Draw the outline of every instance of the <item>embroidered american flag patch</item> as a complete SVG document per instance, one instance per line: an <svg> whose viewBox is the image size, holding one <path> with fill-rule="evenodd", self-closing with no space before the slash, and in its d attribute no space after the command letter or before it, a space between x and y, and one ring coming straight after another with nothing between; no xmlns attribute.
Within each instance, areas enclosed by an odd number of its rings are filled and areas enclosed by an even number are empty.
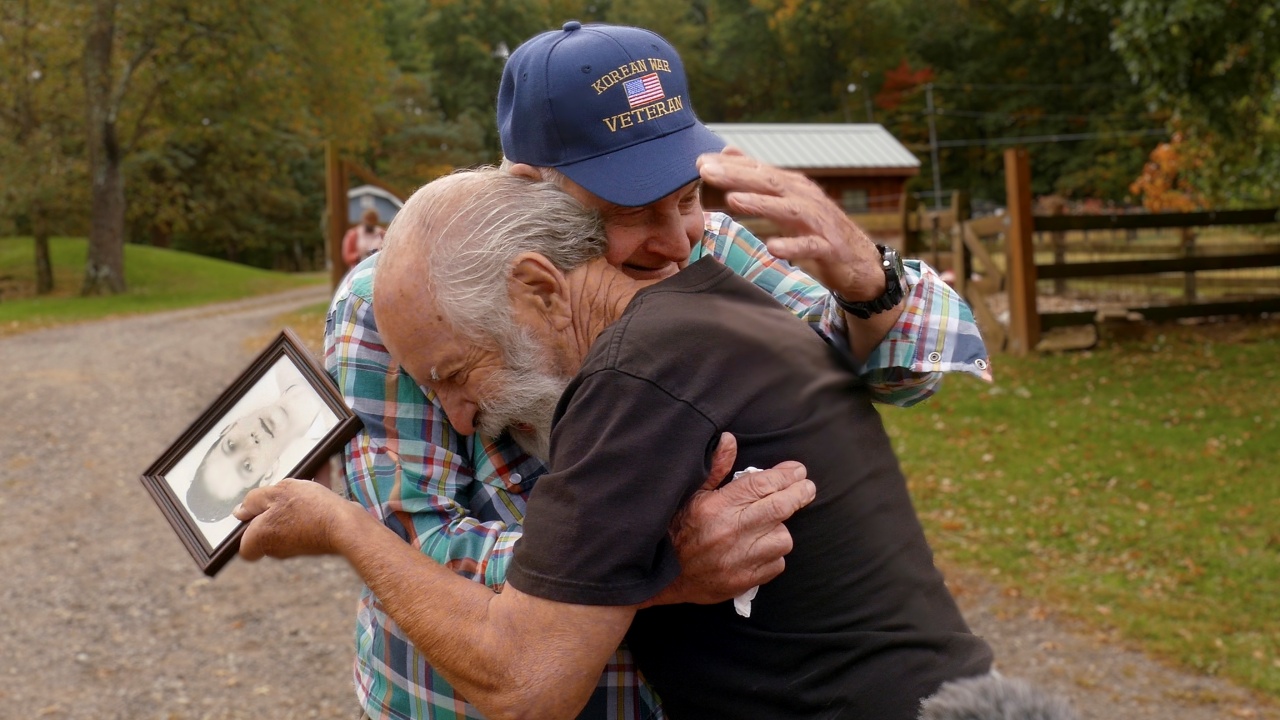
<svg viewBox="0 0 1280 720"><path fill-rule="evenodd" d="M633 108L665 97L664 93L658 74L654 72L636 79L628 80L623 84L626 91L629 107Z"/></svg>

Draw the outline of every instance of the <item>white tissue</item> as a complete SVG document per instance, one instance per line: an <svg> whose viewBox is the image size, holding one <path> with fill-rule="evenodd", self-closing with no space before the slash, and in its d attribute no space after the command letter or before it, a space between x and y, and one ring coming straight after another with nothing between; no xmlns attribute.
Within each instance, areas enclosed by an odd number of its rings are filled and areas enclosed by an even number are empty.
<svg viewBox="0 0 1280 720"><path fill-rule="evenodd" d="M740 616L749 618L751 614L751 601L755 598L760 586L755 586L742 594L734 598L734 607L736 611Z"/></svg>
<svg viewBox="0 0 1280 720"><path fill-rule="evenodd" d="M734 606L735 610L740 616L749 618L751 614L751 603L758 593L759 586L755 586L738 596L734 598ZM750 466L741 471L734 473L733 478L736 479L741 475L748 472L757 472L761 470L753 466Z"/></svg>

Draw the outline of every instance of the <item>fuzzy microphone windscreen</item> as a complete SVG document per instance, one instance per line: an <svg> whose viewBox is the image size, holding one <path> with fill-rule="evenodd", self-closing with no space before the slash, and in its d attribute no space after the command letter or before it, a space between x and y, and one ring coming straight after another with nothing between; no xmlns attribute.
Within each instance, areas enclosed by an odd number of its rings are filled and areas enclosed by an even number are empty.
<svg viewBox="0 0 1280 720"><path fill-rule="evenodd" d="M993 674L946 683L933 695L922 701L919 720L1078 720L1078 716L1064 699L1041 691L1024 681Z"/></svg>

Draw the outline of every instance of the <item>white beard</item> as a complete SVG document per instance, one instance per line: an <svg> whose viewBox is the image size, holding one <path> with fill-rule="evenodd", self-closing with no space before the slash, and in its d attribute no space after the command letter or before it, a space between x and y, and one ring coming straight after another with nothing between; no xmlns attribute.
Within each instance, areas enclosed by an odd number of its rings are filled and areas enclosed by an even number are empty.
<svg viewBox="0 0 1280 720"><path fill-rule="evenodd" d="M552 365L549 352L521 328L516 328L505 344L504 355L506 367L494 373L489 389L491 397L481 399L479 403L480 412L479 431L494 438L505 430L527 452L544 461L549 459L552 423L556 405L570 379L550 370Z"/></svg>

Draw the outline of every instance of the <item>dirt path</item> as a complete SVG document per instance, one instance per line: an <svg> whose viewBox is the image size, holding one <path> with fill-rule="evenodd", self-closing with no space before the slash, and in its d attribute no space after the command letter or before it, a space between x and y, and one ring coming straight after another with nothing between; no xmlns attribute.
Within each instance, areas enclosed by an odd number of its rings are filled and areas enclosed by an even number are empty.
<svg viewBox="0 0 1280 720"><path fill-rule="evenodd" d="M353 617L359 582L341 560L317 559L249 564L235 559L214 581L204 579L136 477L251 359L247 338L267 336L280 313L324 299L324 290L310 289L228 305L64 327L0 339L0 363L11 380L0 388L0 603L0 719L83 718L96 720L278 718L354 718L357 712L350 677ZM992 639L1005 672L1039 681L1073 698L1085 718L1280 718L1226 683L1173 671L1003 596L978 575L954 572L953 582L976 630Z"/></svg>
<svg viewBox="0 0 1280 720"><path fill-rule="evenodd" d="M1087 629L1030 600L1007 594L977 571L947 568L948 581L974 631L986 638L995 650L997 664L1003 674L1020 677L1070 699L1083 720L1213 720L1239 718L1274 720L1280 718L1280 707L1222 680L1177 670L1126 646L1115 637Z"/></svg>
<svg viewBox="0 0 1280 720"><path fill-rule="evenodd" d="M270 323L282 312L325 299L323 287L227 305L65 327L0 339L0 361L11 381L0 387L4 426L0 436L0 590L0 718L166 719L207 718L352 718L356 710L350 675L353 617L359 582L341 559L253 565L235 560L214 580L205 580L137 479L139 474L253 357L244 339L270 332Z"/></svg>

